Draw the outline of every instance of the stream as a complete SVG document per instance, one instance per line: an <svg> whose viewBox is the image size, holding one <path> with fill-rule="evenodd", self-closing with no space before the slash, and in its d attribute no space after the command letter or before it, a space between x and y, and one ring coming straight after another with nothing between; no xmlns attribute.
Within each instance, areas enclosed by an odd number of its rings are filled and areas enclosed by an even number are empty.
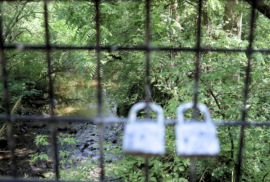
<svg viewBox="0 0 270 182"><path fill-rule="evenodd" d="M16 146L15 154L16 156L17 172L19 177L23 177L25 176L33 178L39 177L44 178L53 175L53 149L51 143L51 133L50 126L41 121L27 121L19 123L19 127L14 127L14 135ZM100 155L98 145L99 136L98 131L98 125L87 123L73 123L71 122L66 124L58 124L57 129L58 143L57 147L58 155L60 151L66 151L70 154L67 154L63 157L59 155L59 160L72 160L72 163L59 164L62 170L67 170L72 167L80 166L83 163L90 162L96 166L96 172L92 172L91 175L98 176L98 164ZM59 80L56 84L56 89L54 102L56 115L61 116L74 116L95 117L97 112L96 95L96 82L94 81L83 82L80 76L75 75L71 75L72 79L68 81ZM104 149L118 147L122 142L119 137L123 131L123 126L119 124L104 125L104 137L105 143L112 143ZM0 140L0 176L3 177L11 176L11 164L9 160L10 154L6 140ZM116 105L114 101L110 99L110 94L105 87L103 90L103 116L116 116ZM48 112L49 108L48 104L41 107L32 106L36 113L28 113L31 114L41 114L45 117L49 116ZM42 146L43 145L36 146L35 139L37 135L46 135L47 136L48 145ZM122 156L116 156L104 150L105 162L109 163L115 160L119 160ZM35 162L30 162L32 154L47 154L49 158L46 160L41 160L39 159ZM62 140L68 136L72 139L77 140L76 144L61 143ZM111 181L112 177L107 177L107 181Z"/></svg>

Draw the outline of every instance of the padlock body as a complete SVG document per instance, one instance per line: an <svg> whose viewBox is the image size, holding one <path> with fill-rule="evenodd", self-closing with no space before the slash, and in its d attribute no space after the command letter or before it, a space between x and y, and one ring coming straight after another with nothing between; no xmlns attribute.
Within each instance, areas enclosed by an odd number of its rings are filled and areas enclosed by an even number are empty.
<svg viewBox="0 0 270 182"><path fill-rule="evenodd" d="M177 151L180 156L214 156L219 154L220 150L219 142L217 137L215 125L213 123L199 122L191 122L189 123L182 123L177 125L176 128L177 150Z"/></svg>
<svg viewBox="0 0 270 182"><path fill-rule="evenodd" d="M127 123L125 127L124 133L123 144L123 148L124 152L128 154L139 155L163 155L165 152L165 126L152 122L134 122L132 123Z"/></svg>

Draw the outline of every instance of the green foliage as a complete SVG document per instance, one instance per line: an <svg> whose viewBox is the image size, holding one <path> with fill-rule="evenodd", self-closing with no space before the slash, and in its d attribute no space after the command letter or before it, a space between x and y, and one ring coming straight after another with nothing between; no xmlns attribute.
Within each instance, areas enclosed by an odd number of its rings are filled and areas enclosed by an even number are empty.
<svg viewBox="0 0 270 182"><path fill-rule="evenodd" d="M30 175L24 174L24 178L28 178L29 176Z"/></svg>
<svg viewBox="0 0 270 182"><path fill-rule="evenodd" d="M38 146L42 145L41 146L49 145L48 141L47 143L48 137L48 135L37 135L35 139L35 144Z"/></svg>
<svg viewBox="0 0 270 182"><path fill-rule="evenodd" d="M35 139L35 142L36 146L46 146L50 144L46 141L48 140L48 135L37 135ZM38 158L39 159L42 161L46 161L50 158L49 157L47 154L41 153L38 154L38 153L34 154L31 154L29 155L31 158L30 162L33 163L37 162Z"/></svg>
<svg viewBox="0 0 270 182"><path fill-rule="evenodd" d="M70 145L75 144L78 142L80 142L80 140L76 140L73 138L74 134L66 134L60 133L58 137L61 143L61 145L64 145L66 143Z"/></svg>
<svg viewBox="0 0 270 182"><path fill-rule="evenodd" d="M31 104L32 100L40 99L43 100L47 99L46 94L48 91L48 86L46 57L43 51L22 51L18 50L9 50L5 51L6 65L6 69L8 73L8 82L10 101L11 99L11 105L15 103L18 98L22 96L22 101L26 107ZM36 2L23 1L19 2L4 2L2 7L3 11L3 38L6 45L15 44L22 45L38 45L45 44L44 33L44 23L42 11L43 11L43 2ZM76 52L66 51L56 51L51 53L51 75L54 82L57 77L57 73L67 71L83 65L84 71L88 67L86 62L90 60L84 60L87 54L87 51ZM53 11L49 19L53 21L50 22L51 43L56 44L65 42L69 44L77 42L67 39L68 34L73 36L74 32L65 26L65 22L57 18L55 6L54 4L49 4L48 9ZM1 93L0 98L0 112L4 112L3 96ZM0 89L4 90L1 84Z"/></svg>
<svg viewBox="0 0 270 182"><path fill-rule="evenodd" d="M99 174L100 170L98 169L97 165L96 165L92 162L87 162L78 167L73 167L65 171L60 171L60 178L63 180L85 181L94 180L98 180L99 178ZM99 161L94 161L97 162Z"/></svg>
<svg viewBox="0 0 270 182"><path fill-rule="evenodd" d="M67 134L60 133L60 134L58 137L61 144L62 145L66 144L72 146L77 143L81 141L80 140L76 140L73 138L73 134ZM61 156L60 164L63 165L67 163L73 163L73 162L76 158L76 156L72 156L70 160L70 152L66 150L60 150L59 153L60 158ZM35 139L35 144L38 146L45 146L49 145L48 141L48 135L37 135ZM35 163L39 158L41 161L45 161L49 160L49 156L47 154L41 153L39 154L33 154L29 155L31 158L30 162Z"/></svg>
<svg viewBox="0 0 270 182"><path fill-rule="evenodd" d="M96 71L96 51L51 51L51 66L53 81L63 77L63 72L72 71L82 73L85 81L95 78L99 70L104 85L116 84L115 86L106 89L117 103L119 116L127 116L130 107L137 102L145 100L145 64L146 56L145 52L124 50L118 51L101 51L101 69ZM213 120L240 120L243 102L243 90L246 77L247 55L243 52L234 53L205 51L200 53L200 61L199 102L206 104L210 110ZM166 118L176 118L176 108L182 103L193 101L194 76L195 72L194 62L196 57L194 52L167 51L151 52L150 62L151 84L151 100L163 107ZM197 25L197 1L189 1L153 0L151 6L151 46L192 47L196 46ZM95 16L95 3L91 1L48 2L50 42L55 45L65 44L76 46L96 44ZM100 45L131 46L139 46L145 43L145 4L140 2L133 2L129 1L102 1L100 5ZM46 99L48 81L45 54L38 51L14 51L6 50L6 68L9 74L8 80L11 102L15 103L21 96L24 103L38 98ZM202 26L201 47L245 49L248 45L249 35L250 5L241 1L237 1L237 5L230 10L234 15L242 15L241 38L235 34L235 27L230 31L223 28L228 22L224 21L226 4L223 0L205 0L202 9ZM3 2L3 38L6 44L44 44L44 25L42 12L43 8L43 2ZM200 181L208 179L219 181L231 181L236 172L239 132L239 127L218 127L218 133L222 150L220 156L213 159L198 159L196 166L197 175ZM249 91L249 97L247 101L248 114L246 120L252 122L269 120L269 105L270 71L268 53L252 53L251 63L252 67ZM266 181L270 178L268 174L269 154L267 128L246 128L245 149L243 166L243 181ZM168 181L179 180L185 181L188 177L188 160L177 156L175 152L175 144L174 131L173 127L167 127L166 140L167 153L163 157L150 157L150 181L157 181L161 179ZM126 180L135 181L141 181L144 177L144 159L140 157L123 156L121 160L115 161L109 168L108 174L114 174ZM253 49L267 49L270 43L269 28L269 20L262 14L256 12L256 22ZM85 179L87 172L94 170L94 165L87 164L83 173L73 174L74 179ZM77 142L70 136L60 136L61 146L65 143L72 145ZM73 161L68 158L69 154L67 150L63 150L60 153L62 164ZM41 136L35 140L37 145L48 145L46 136ZM34 161L47 159L46 154L37 154L32 156ZM4 113L4 97L0 94L0 111ZM120 147L109 151L121 156L123 152ZM192 111L187 111L184 116L188 119L192 117ZM63 173L63 179L68 179L73 177ZM200 114L198 119L202 120L204 116ZM143 117L143 111L138 116Z"/></svg>
<svg viewBox="0 0 270 182"><path fill-rule="evenodd" d="M29 155L31 158L30 162L33 163L37 162L38 158L39 159L42 161L46 161L50 158L49 157L47 154L41 153L39 154L31 154Z"/></svg>
<svg viewBox="0 0 270 182"><path fill-rule="evenodd" d="M189 158L181 158L177 155L175 145L175 136L171 126L168 126L166 132L166 155L159 157L153 157L149 158L149 175L150 181L158 181L162 180L167 181L179 181L186 182L189 174ZM105 150L118 157L118 159L113 161L112 163L108 163L105 167L105 171L106 175L112 177L116 175L116 179L121 179L125 181L145 181L145 160L143 157L139 157L127 155L124 154L121 146L115 146L111 148L111 143L106 143L104 146ZM61 179L66 180L94 180L98 179L99 173L98 167L92 162L89 162L84 164L80 167L73 168L61 174ZM120 136L120 139L123 139L123 136ZM98 161L94 162L98 164Z"/></svg>
<svg viewBox="0 0 270 182"><path fill-rule="evenodd" d="M177 154L175 144L175 140L174 127L168 126L166 130L166 155L159 157L149 157L149 177L150 181L181 181L186 182L189 174L189 158L180 158ZM123 150L122 152L122 147L115 147L111 151L114 155L119 156L119 160L112 161L112 166L110 165L107 166L106 174L108 174L108 176L112 176L116 175L125 181L145 181L145 157L139 157L127 155L124 155ZM109 142L107 145L108 146L112 145Z"/></svg>
<svg viewBox="0 0 270 182"><path fill-rule="evenodd" d="M69 144L67 145L73 146L77 143L81 141L80 140L76 140L73 138L74 134L66 134L60 133L58 137L61 144L62 145ZM70 159L70 152L66 150L60 150L59 156L61 157L60 164L64 165L65 164L68 162L68 163L72 163L76 158L76 156L72 156L72 159Z"/></svg>

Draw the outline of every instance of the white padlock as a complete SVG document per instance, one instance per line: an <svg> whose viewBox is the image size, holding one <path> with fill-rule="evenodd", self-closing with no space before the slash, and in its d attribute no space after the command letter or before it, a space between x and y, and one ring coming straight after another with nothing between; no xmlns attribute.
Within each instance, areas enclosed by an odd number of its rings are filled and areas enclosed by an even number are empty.
<svg viewBox="0 0 270 182"><path fill-rule="evenodd" d="M192 121L188 122L184 122L184 111L193 107L195 105L192 103L185 103L180 105L177 109L177 123L176 127L177 151L180 156L213 156L218 155L220 151L220 147L215 126L212 122L210 114L208 108L203 104L198 103L197 108L204 114L205 118L205 122Z"/></svg>
<svg viewBox="0 0 270 182"><path fill-rule="evenodd" d="M125 127L124 133L123 144L123 149L125 153L135 155L161 155L165 154L165 128L163 111L161 107L153 103L149 103L150 109L157 113L157 122L149 121L136 122L137 112L145 108L146 106L146 102L141 102L134 105L131 109L129 113L129 117L128 122Z"/></svg>

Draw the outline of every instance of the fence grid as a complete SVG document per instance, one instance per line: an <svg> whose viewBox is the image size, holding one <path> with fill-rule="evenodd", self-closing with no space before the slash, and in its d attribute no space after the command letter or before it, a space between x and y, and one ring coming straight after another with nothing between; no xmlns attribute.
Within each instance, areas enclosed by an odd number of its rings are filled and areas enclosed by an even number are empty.
<svg viewBox="0 0 270 182"><path fill-rule="evenodd" d="M0 55L2 71L2 78L6 115L0 115L0 120L8 120L7 130L8 140L11 157L11 168L13 178L0 178L0 182L19 182L23 181L28 182L35 182L40 180L20 179L16 178L17 176L15 154L14 155L15 147L12 126L15 121L36 120L45 121L54 126L60 122L85 122L98 124L100 148L100 169L101 167L100 182L105 180L104 166L103 140L103 130L104 124L119 123L126 123L128 118L106 117L102 117L102 95L101 76L99 71L97 71L97 98L98 102L97 113L97 117L93 118L79 117L55 117L53 109L54 108L53 97L53 85L51 75L51 63L50 54L52 50L96 50L97 60L97 70L100 70L101 66L100 61L100 52L104 50L116 51L117 50L142 51L146 52L146 83L145 87L146 103L146 117L149 118L150 86L150 55L151 51L177 51L196 52L196 58L194 63L195 69L194 96L193 119L197 120L197 108L199 81L200 53L209 51L214 52L244 52L247 54L248 62L246 69L246 77L244 91L244 96L242 112L242 117L240 121L224 121L214 122L218 126L241 126L238 156L237 174L236 180L237 182L241 181L241 170L244 141L244 132L246 126L270 126L270 123L265 122L263 123L250 123L246 121L247 111L247 102L251 70L251 55L257 52L266 53L270 53L270 49L256 50L252 48L255 17L256 0L252 0L251 17L250 27L249 44L246 49L223 49L205 48L201 47L201 24L202 0L198 0L198 15L196 48L174 47L150 47L150 8L151 0L140 1L145 4L146 16L145 46L130 47L126 46L116 46L112 45L108 46L100 46L100 0L95 0L95 6L96 16L95 20L96 24L96 46L82 46L78 47L72 46L56 46L50 44L50 35L48 25L48 12L47 3L50 0L43 0L44 6L45 45L39 45L35 46L27 45L4 45L3 38L2 16L0 16ZM10 105L7 78L7 71L5 67L5 56L4 49L13 50L44 50L46 53L46 59L48 72L49 86L49 100L51 117L47 118L40 116L14 116L10 115ZM59 180L59 166L57 150L56 127L52 131L52 141L54 153L54 169L56 176L56 180ZM192 157L190 168L190 181L194 181L195 177L194 167L195 169L195 159ZM145 159L146 181L148 181L148 169L149 165L147 156ZM175 124L176 120L165 120L165 124ZM0 15L2 11L2 7L4 0L0 0ZM41 180L45 182L50 182L55 180ZM5 0L8 1L16 1L14 0Z"/></svg>

